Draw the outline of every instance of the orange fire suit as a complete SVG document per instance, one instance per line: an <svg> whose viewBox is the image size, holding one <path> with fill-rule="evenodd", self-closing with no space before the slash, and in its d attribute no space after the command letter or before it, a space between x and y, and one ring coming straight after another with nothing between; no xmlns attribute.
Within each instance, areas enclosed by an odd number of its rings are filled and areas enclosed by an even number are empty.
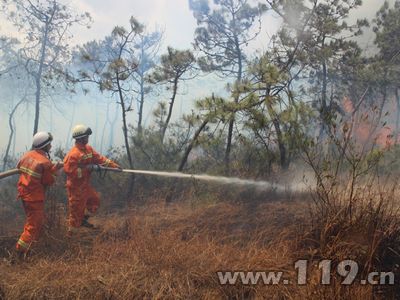
<svg viewBox="0 0 400 300"><path fill-rule="evenodd" d="M69 206L69 219L68 219L70 231L74 228L80 227L85 214L85 210L87 210L92 214L96 212L100 203L100 196L90 184L91 171L87 167L91 165L96 164L107 167L119 168L118 164L103 156L98 153L89 145L84 145L77 143L69 152L64 159L64 170L67 175L67 180L66 184Z"/></svg>
<svg viewBox="0 0 400 300"><path fill-rule="evenodd" d="M21 235L16 245L17 250L23 252L27 252L33 242L37 240L41 230L45 218L44 209L45 189L54 183L57 169L55 165L51 162L44 151L39 149L27 152L20 160L17 165L17 167L21 173L17 186L18 192L18 196L17 197L23 201L23 206L26 216L26 220L23 233Z"/></svg>

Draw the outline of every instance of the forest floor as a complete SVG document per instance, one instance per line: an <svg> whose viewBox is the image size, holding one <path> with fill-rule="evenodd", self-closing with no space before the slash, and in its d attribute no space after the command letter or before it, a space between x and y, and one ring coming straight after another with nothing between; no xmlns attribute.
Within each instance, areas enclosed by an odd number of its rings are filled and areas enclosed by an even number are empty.
<svg viewBox="0 0 400 300"><path fill-rule="evenodd" d="M180 203L166 205L156 202L138 208L92 218L97 229L82 228L73 238L67 238L63 219L57 226L45 229L40 240L25 259L15 259L11 251L19 234L15 231L0 237L0 299L189 299L394 299L399 295L398 287L363 285L356 281L350 285L342 285L343 278L332 272L330 284L321 285L321 271L316 265L332 251L336 265L339 257L357 259L363 257L362 250L369 246L369 239L360 230L354 229L341 236L340 241L324 244L317 237L322 231L316 233L310 208L311 201L304 199L287 201L282 200L265 203L220 203L194 207L188 204ZM282 272L287 284L266 284L260 279L257 284L245 284L239 281L234 284L221 284L218 271L266 271ZM307 260L306 285L297 284L299 268L295 268L295 262L300 259ZM341 250L344 245L353 252L348 252ZM345 257L349 253L354 253L353 257Z"/></svg>

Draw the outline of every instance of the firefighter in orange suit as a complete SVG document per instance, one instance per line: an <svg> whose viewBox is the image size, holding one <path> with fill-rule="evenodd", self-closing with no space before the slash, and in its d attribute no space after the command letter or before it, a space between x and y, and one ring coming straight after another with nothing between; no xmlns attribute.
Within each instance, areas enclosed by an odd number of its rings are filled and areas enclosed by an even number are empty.
<svg viewBox="0 0 400 300"><path fill-rule="evenodd" d="M100 200L99 195L90 184L90 180L91 172L100 166L116 168L120 168L118 164L103 156L96 152L88 143L89 137L92 133L91 129L84 125L76 125L73 129L72 137L75 139L75 144L64 159L64 170L67 175L67 180L66 185L68 197L69 214L68 223L68 235L71 236L76 228L83 226L93 228L94 226L88 222L88 218L95 213L99 206Z"/></svg>
<svg viewBox="0 0 400 300"><path fill-rule="evenodd" d="M38 239L45 218L44 211L44 204L46 187L52 185L55 181L56 172L63 164L54 164L50 161L49 152L51 148L51 143L53 139L51 134L47 132L38 132L33 136L32 150L23 155L16 167L20 170L20 177L17 185L18 193L18 198L22 200L23 206L26 216L26 220L23 233L21 235L16 245L17 252L26 254L31 247L32 243Z"/></svg>

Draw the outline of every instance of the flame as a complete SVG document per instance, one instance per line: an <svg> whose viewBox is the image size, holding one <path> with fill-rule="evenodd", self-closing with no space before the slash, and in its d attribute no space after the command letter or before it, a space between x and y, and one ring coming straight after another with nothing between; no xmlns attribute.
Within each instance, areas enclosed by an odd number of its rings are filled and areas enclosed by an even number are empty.
<svg viewBox="0 0 400 300"><path fill-rule="evenodd" d="M342 106L343 110L349 118L348 122L353 122L352 140L358 144L364 145L369 144L373 145L374 144L384 148L389 148L396 144L400 143L399 136L395 136L396 129L392 122L390 122L390 114L386 116L384 126L381 125L383 121L382 119L379 125L376 119L378 113L365 106L359 108L357 112L354 113L354 107L353 103L349 97L345 96L342 100ZM389 107L390 111L396 111L396 108L389 103Z"/></svg>
<svg viewBox="0 0 400 300"><path fill-rule="evenodd" d="M346 96L344 96L342 100L342 104L343 108L346 113L352 113L354 111L354 107L352 102L350 98Z"/></svg>

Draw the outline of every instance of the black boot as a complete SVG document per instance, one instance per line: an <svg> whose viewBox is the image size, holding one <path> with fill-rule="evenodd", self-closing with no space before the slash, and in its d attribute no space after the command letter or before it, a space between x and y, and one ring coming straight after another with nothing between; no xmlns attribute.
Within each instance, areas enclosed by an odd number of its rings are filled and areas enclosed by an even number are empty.
<svg viewBox="0 0 400 300"><path fill-rule="evenodd" d="M85 215L82 221L81 226L89 228L95 228L95 226L88 221L89 217L88 215Z"/></svg>

